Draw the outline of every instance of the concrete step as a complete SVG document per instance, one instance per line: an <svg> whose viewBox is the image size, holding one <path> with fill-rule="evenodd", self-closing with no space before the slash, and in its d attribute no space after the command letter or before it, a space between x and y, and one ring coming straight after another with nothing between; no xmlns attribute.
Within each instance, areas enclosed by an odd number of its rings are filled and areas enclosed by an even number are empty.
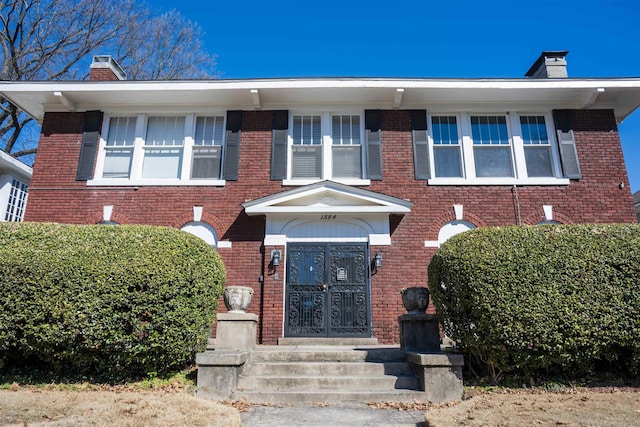
<svg viewBox="0 0 640 427"><path fill-rule="evenodd" d="M296 362L252 362L243 368L243 376L285 375L294 376L308 375L306 376L339 376L343 375L360 376L391 375L399 376L406 375L413 375L413 371L406 362L308 362L304 363Z"/></svg>
<svg viewBox="0 0 640 427"><path fill-rule="evenodd" d="M278 339L278 345L283 346L283 345L290 346L312 346L316 345L333 346L351 346L374 345L378 344L378 338L291 338L283 337Z"/></svg>
<svg viewBox="0 0 640 427"><path fill-rule="evenodd" d="M277 362L391 362L395 361L400 362L405 360L405 352L398 347L366 346L319 346L258 346L255 351L251 353L251 361L258 362L262 361Z"/></svg>
<svg viewBox="0 0 640 427"><path fill-rule="evenodd" d="M397 389L406 389L413 390L418 388L417 378L413 376L393 376L389 375L367 376L301 376L289 375L247 376L241 375L238 380L238 390L310 390L343 390L364 391L368 390L389 391Z"/></svg>
<svg viewBox="0 0 640 427"><path fill-rule="evenodd" d="M237 390L233 396L233 400L238 400L245 399L250 402L255 403L262 403L266 402L275 403L305 403L310 404L322 402L337 404L338 403L349 403L390 402L409 403L426 401L424 392L405 390L379 391L364 390L352 391L342 391L338 390L330 391L243 391Z"/></svg>

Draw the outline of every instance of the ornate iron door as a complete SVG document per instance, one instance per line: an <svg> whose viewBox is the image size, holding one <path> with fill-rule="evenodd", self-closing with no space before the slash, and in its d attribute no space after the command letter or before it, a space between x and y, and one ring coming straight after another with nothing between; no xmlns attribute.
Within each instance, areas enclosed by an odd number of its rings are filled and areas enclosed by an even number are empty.
<svg viewBox="0 0 640 427"><path fill-rule="evenodd" d="M285 335L299 337L371 337L370 310L370 288L368 256L368 246L362 243L346 244L322 243L294 243L288 245L285 321Z"/></svg>

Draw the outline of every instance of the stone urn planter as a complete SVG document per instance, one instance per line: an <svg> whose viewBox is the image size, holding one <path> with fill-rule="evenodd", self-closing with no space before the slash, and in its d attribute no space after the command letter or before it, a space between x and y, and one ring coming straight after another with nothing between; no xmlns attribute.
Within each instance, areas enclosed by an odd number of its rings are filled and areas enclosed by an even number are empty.
<svg viewBox="0 0 640 427"><path fill-rule="evenodd" d="M418 314L425 313L429 303L429 290L424 287L411 287L409 288L405 288L401 290L402 301L405 308L410 314Z"/></svg>
<svg viewBox="0 0 640 427"><path fill-rule="evenodd" d="M247 308L250 304L253 293L253 288L242 286L229 286L224 288L224 302L228 312L233 313L245 313Z"/></svg>

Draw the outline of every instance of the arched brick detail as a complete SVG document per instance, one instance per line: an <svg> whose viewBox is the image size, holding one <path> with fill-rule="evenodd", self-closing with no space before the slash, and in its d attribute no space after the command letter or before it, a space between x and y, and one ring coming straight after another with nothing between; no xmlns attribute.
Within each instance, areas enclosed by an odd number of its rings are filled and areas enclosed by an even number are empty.
<svg viewBox="0 0 640 427"><path fill-rule="evenodd" d="M126 224L130 224L130 221L128 217L124 215L117 212L112 212L110 220L122 225ZM102 213L101 213L91 217L87 222L91 224L98 224L103 221L103 217Z"/></svg>
<svg viewBox="0 0 640 427"><path fill-rule="evenodd" d="M439 216L436 220L432 222L428 232L428 240L438 240L438 236L441 229L448 223L456 220L455 213L452 207L451 209ZM463 212L463 220L471 223L477 227L482 227L487 225L484 220L478 216L465 210Z"/></svg>
<svg viewBox="0 0 640 427"><path fill-rule="evenodd" d="M530 225L534 225L546 219L543 213L542 214L534 213L527 217L523 222L523 224ZM559 212L553 211L553 220L566 225L572 224L575 222L571 218L564 214Z"/></svg>
<svg viewBox="0 0 640 427"><path fill-rule="evenodd" d="M217 217L206 212L203 211L201 221L210 224L215 230L218 237L222 236L225 229L221 221ZM181 228L188 223L193 221L193 211L189 211L182 214L175 219L171 224L172 227L180 229Z"/></svg>

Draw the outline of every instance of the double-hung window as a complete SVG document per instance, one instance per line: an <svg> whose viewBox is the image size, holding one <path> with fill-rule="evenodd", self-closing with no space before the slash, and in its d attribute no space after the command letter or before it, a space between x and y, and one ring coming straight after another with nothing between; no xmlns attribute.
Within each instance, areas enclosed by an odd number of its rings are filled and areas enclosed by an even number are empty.
<svg viewBox="0 0 640 427"><path fill-rule="evenodd" d="M333 178L362 178L362 156L360 132L360 116L343 115L332 116L332 148Z"/></svg>
<svg viewBox="0 0 640 427"><path fill-rule="evenodd" d="M552 149L548 134L544 116L520 116L520 122L526 162L527 174L530 177L554 177L552 157Z"/></svg>
<svg viewBox="0 0 640 427"><path fill-rule="evenodd" d="M432 116L431 120L432 124L433 150L435 177L463 177L463 171L461 145L458 133L457 116Z"/></svg>
<svg viewBox="0 0 640 427"><path fill-rule="evenodd" d="M10 192L7 205L7 209L4 217L4 221L13 222L20 222L23 220L27 199L29 187L28 185L14 178L12 180Z"/></svg>
<svg viewBox="0 0 640 427"><path fill-rule="evenodd" d="M130 176L135 142L136 117L111 117L106 141L104 165L102 174L103 178L129 178Z"/></svg>
<svg viewBox="0 0 640 427"><path fill-rule="evenodd" d="M512 150L505 116L470 116L476 177L513 177L514 175Z"/></svg>
<svg viewBox="0 0 640 427"><path fill-rule="evenodd" d="M323 114L293 115L291 120L289 179L295 182L304 182L324 179L345 180L350 182L358 182L363 181L363 167L364 163L363 146L363 123L360 115L321 113Z"/></svg>
<svg viewBox="0 0 640 427"><path fill-rule="evenodd" d="M191 179L219 179L221 175L222 158L223 154L224 122L224 117L220 116L209 116L205 117L196 117L196 124L194 141L192 151L193 155L192 160Z"/></svg>
<svg viewBox="0 0 640 427"><path fill-rule="evenodd" d="M144 158L142 170L142 178L179 178L180 176L184 143L185 117L149 117L147 127L144 150Z"/></svg>
<svg viewBox="0 0 640 427"><path fill-rule="evenodd" d="M322 178L323 172L323 151L321 125L321 116L308 115L306 116L293 116L293 134L291 164L291 179L318 179Z"/></svg>

